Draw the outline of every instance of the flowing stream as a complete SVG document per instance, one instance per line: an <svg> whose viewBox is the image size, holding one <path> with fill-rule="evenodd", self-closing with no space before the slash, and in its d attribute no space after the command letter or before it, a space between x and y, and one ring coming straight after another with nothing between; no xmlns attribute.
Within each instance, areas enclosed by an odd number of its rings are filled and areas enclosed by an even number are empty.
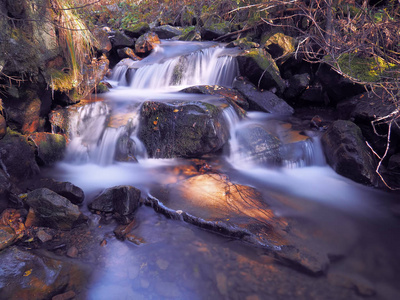
<svg viewBox="0 0 400 300"><path fill-rule="evenodd" d="M108 245L102 249L103 260L95 264L97 274L88 280L87 299L336 299L359 299L363 296L369 296L373 299L399 299L400 241L398 237L400 227L398 222L383 205L395 199L392 195L362 186L338 175L326 165L317 134L309 132L309 138L296 143L285 143L279 146L280 159L278 164L272 163L250 151L246 144L246 128L253 127L266 128L284 141L288 133L288 122L266 113L250 112L245 119L239 118L234 109L228 107L223 111L224 119L229 126L230 138L223 151L202 158L206 163L229 177L232 182L253 186L269 199L269 204L277 216L295 219L305 231L301 233L307 241L307 234L316 235L343 249L340 255L332 257L327 275L315 277L279 263L263 249L207 231L178 220L169 219L146 206L141 206L135 216L137 224L131 233L144 243L120 241L111 235L115 224L101 225L96 217L87 212L98 231L108 237ZM150 159L138 135L140 108L145 101L212 101L216 96L180 93L183 88L196 85L217 85L229 87L238 73L234 50L214 43L163 42L149 57L137 62L124 60L115 67L109 80L114 87L102 101L92 102L79 108L71 121L70 141L66 158L50 172L58 180L69 181L84 189L87 202L104 189L119 185L132 185L141 190L143 198L155 186L174 183L181 179L193 165L191 159ZM130 141L129 148L138 162L115 160L119 151L128 151L123 137Z"/></svg>

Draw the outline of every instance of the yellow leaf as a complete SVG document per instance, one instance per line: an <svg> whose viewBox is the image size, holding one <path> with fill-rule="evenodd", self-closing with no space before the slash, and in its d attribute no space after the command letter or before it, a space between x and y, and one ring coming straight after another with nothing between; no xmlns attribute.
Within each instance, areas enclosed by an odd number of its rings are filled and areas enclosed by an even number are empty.
<svg viewBox="0 0 400 300"><path fill-rule="evenodd" d="M30 269L26 271L23 275L25 277L29 276L32 272L32 269Z"/></svg>

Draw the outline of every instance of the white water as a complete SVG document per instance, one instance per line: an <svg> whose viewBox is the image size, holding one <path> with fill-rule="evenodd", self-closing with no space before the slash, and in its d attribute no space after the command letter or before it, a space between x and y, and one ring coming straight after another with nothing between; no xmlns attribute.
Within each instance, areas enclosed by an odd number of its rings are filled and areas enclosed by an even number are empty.
<svg viewBox="0 0 400 300"><path fill-rule="evenodd" d="M212 43L198 43L166 42L150 56L141 62L131 62L127 65L118 65L113 71L113 89L106 97L107 101L92 103L79 109L75 118L71 119L71 133L66 160L55 167L53 174L57 179L71 182L84 189L88 201L105 188L121 185L131 185L141 189L143 197L152 185L161 186L181 179L180 169L173 167L188 166L188 161L175 159L148 159L143 145L137 137L139 125L138 111L141 103L148 100L167 101L173 100L186 101L211 100L211 96L185 94L175 92L185 86L199 84L222 84L230 87L235 69L234 57L221 55L226 51ZM164 299L158 288L168 291L171 286L180 292L178 299L217 299L224 288L224 278L228 278L226 284L227 299L250 299L254 293L259 300L265 297L291 299L296 294L289 289L287 298L281 294L287 287L300 289L298 295L303 295L304 282L313 281L308 285L314 287L328 280L324 277L319 278L318 284L313 277L293 271L292 277L276 276L277 272L292 272L289 268L270 263L261 271L253 272L253 268L265 265L258 256L248 264L242 265L248 250L231 251L232 243L218 236L210 237L207 232L199 232L189 226L182 231L182 222L168 220L142 207L134 218L146 218L133 233L145 237L146 243L139 247L107 237L108 244L104 249L109 252L104 258L106 266L98 272L92 288L88 287L88 299L112 299L116 297L134 299ZM327 226L333 229L341 237L354 230L353 225L354 217L367 219L366 224L380 223L384 219L376 204L376 200L384 201L389 195L359 185L338 175L326 165L318 137L312 137L286 153L280 166L269 167L241 154L239 149L247 145L240 145L236 137L237 131L246 126L255 125L266 126L275 116L263 113L249 113L247 119L241 120L232 107L226 107L223 113L230 130L229 153L209 160L212 167L219 168L236 183L254 186L274 205L274 213L278 216L295 216L306 222L318 220L314 229L323 235L322 227ZM362 246L363 254L380 263L369 266L382 286L380 290L388 290L394 294L380 275L396 271L387 261L391 261L391 256L386 257L382 249L390 249L390 245L381 246L373 233L368 232L367 237L371 240L372 250ZM115 161L114 156L119 138L126 135L134 141L137 163ZM354 253L356 260L349 260L350 268L343 268L345 273L353 273L363 279L363 256ZM109 121L118 114L130 116L126 122L114 127L109 127ZM180 81L173 82L173 70L180 64L184 67ZM268 273L274 285L261 281ZM276 285L279 292L270 294L265 291ZM307 287L308 295L317 295L313 288ZM326 292L321 298L330 297L333 293ZM168 269L163 269L166 260L169 264Z"/></svg>

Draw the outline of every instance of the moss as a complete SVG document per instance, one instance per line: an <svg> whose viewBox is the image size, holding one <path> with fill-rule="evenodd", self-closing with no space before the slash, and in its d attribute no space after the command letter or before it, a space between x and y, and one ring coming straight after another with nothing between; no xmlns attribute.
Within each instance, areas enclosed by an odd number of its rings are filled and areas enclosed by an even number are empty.
<svg viewBox="0 0 400 300"><path fill-rule="evenodd" d="M338 60L338 64L342 72L352 77L364 82L376 82L383 78L387 76L389 71L394 69L395 65L387 62L382 58L377 56L375 57L360 57L355 54L349 54L345 53L340 56Z"/></svg>
<svg viewBox="0 0 400 300"><path fill-rule="evenodd" d="M71 71L67 73L59 70L53 69L49 69L47 72L48 76L51 77L49 81L52 89L58 91L63 92L67 92L73 89L77 86L77 83Z"/></svg>

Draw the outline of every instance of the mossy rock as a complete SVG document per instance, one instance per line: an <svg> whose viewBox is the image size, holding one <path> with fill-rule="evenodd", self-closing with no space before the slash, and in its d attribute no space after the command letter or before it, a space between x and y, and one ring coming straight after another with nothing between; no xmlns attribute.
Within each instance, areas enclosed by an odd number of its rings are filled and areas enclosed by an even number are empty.
<svg viewBox="0 0 400 300"><path fill-rule="evenodd" d="M59 134L55 134L40 132L42 133L35 133L29 136L29 140L33 142L36 148L36 159L39 165L49 166L59 161L63 158L66 147L66 140L64 136Z"/></svg>
<svg viewBox="0 0 400 300"><path fill-rule="evenodd" d="M150 27L148 23L144 22L139 22L134 25L126 27L122 26L122 28L127 36L133 38L138 38L142 35L150 31Z"/></svg>
<svg viewBox="0 0 400 300"><path fill-rule="evenodd" d="M279 69L271 55L260 48L246 50L241 53L237 57L240 73L248 78L255 85L261 88L266 89L276 88L282 94L286 87L285 81L281 77Z"/></svg>
<svg viewBox="0 0 400 300"><path fill-rule="evenodd" d="M267 40L263 45L266 49L272 56L272 57L276 59L279 58L279 62L282 63L286 61L295 51L296 47L296 40L293 38L282 33L278 32L273 35L269 38Z"/></svg>
<svg viewBox="0 0 400 300"><path fill-rule="evenodd" d="M365 82L377 82L386 77L390 76L390 71L392 71L399 68L395 65L386 61L382 58L378 56L372 57L361 57L356 54L343 53L337 61L339 67L342 72L360 81Z"/></svg>
<svg viewBox="0 0 400 300"><path fill-rule="evenodd" d="M228 48L233 47L238 47L243 50L246 50L254 48L258 48L260 45L257 43L253 42L250 38L246 37L244 38L238 39L234 41L233 41L227 45Z"/></svg>

